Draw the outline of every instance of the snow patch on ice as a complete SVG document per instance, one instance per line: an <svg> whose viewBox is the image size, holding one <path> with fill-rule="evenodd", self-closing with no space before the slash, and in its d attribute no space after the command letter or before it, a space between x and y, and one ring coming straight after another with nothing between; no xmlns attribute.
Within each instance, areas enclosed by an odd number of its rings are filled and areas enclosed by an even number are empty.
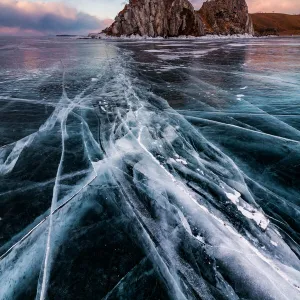
<svg viewBox="0 0 300 300"><path fill-rule="evenodd" d="M234 190L234 194L232 193L225 193L228 199L232 201L235 204L239 203L239 199L241 196L241 194L239 192L235 191Z"/></svg>
<svg viewBox="0 0 300 300"><path fill-rule="evenodd" d="M244 208L240 206L238 206L238 210L246 217L255 221L257 225L261 227L264 231L268 226L269 225L269 221L264 215L264 214L253 208L249 205L247 209ZM251 209L251 211L247 210L249 209Z"/></svg>
<svg viewBox="0 0 300 300"><path fill-rule="evenodd" d="M181 158L177 158L176 161L184 165L187 165L188 164L186 160Z"/></svg>
<svg viewBox="0 0 300 300"><path fill-rule="evenodd" d="M278 246L278 242L277 244L276 242L272 240L269 242L272 242L270 243L276 247Z"/></svg>
<svg viewBox="0 0 300 300"><path fill-rule="evenodd" d="M237 94L239 95L236 95L238 101L240 101L246 96L242 94Z"/></svg>
<svg viewBox="0 0 300 300"><path fill-rule="evenodd" d="M243 44L236 43L232 44L228 44L228 46L235 47L243 47L247 46L247 44Z"/></svg>
<svg viewBox="0 0 300 300"><path fill-rule="evenodd" d="M259 211L246 202L241 199L241 194L237 191L235 189L233 193L231 193L225 192L226 195L228 199L232 201L237 207L237 208L246 218L251 219L256 222L256 224L265 230L268 226L269 224L269 220L265 217L263 213Z"/></svg>
<svg viewBox="0 0 300 300"><path fill-rule="evenodd" d="M167 49L160 49L162 50L156 49L149 49L151 50L147 49L142 51L145 51L143 52L156 53L162 53L169 52L169 50ZM166 45L161 45L164 46Z"/></svg>
<svg viewBox="0 0 300 300"><path fill-rule="evenodd" d="M194 237L202 243L205 243L205 241L203 237L199 235L198 235Z"/></svg>
<svg viewBox="0 0 300 300"><path fill-rule="evenodd" d="M158 55L158 58L164 60L176 60L180 59L180 56L178 55L171 55L171 54L169 55L165 54L167 55L161 54L163 55Z"/></svg>

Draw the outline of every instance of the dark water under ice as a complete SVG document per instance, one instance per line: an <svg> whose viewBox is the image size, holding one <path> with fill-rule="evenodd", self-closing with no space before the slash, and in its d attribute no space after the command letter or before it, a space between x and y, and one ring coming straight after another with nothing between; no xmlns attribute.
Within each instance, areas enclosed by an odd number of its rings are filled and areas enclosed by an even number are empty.
<svg viewBox="0 0 300 300"><path fill-rule="evenodd" d="M0 38L0 299L208 299L300 299L300 38L210 40L98 41L91 40Z"/></svg>

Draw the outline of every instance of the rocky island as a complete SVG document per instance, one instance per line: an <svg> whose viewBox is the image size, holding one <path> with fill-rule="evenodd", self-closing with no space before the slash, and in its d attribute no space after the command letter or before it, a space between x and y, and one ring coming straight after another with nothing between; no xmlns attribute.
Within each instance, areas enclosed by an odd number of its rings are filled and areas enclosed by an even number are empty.
<svg viewBox="0 0 300 300"><path fill-rule="evenodd" d="M253 26L251 18L248 12L248 7L245 0L214 0L206 1L203 6L199 11L195 11L193 5L187 0L131 0L125 6L123 10L118 14L111 26L103 30L101 34L91 36L95 38L99 37L103 34L116 37L137 35L138 36L158 37L201 36L208 34L226 35L233 34L254 34Z"/></svg>
<svg viewBox="0 0 300 300"><path fill-rule="evenodd" d="M204 27L199 14L194 9L191 3L187 0L131 0L125 6L115 19L115 22L109 27L103 31L106 35L118 36L127 35L125 36L136 35L154 37L160 36L163 37L174 37L182 35L188 35L199 36L204 35Z"/></svg>

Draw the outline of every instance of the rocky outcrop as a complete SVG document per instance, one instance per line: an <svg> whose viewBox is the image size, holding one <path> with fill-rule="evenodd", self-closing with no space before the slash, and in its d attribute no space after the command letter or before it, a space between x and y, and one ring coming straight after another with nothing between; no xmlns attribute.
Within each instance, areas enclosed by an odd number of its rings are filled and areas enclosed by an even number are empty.
<svg viewBox="0 0 300 300"><path fill-rule="evenodd" d="M248 12L248 8L247 4L245 0L209 0L204 2L202 7L199 12L200 15L205 27L205 34L218 34L222 35L241 34L249 34L254 35L254 31L252 21L250 16Z"/></svg>
<svg viewBox="0 0 300 300"><path fill-rule="evenodd" d="M204 35L204 27L198 13L194 11L194 8L188 0L130 0L123 10L117 16L114 23L102 32L108 35L117 36L127 35L125 36L136 35L155 37L159 36L166 37L174 37L182 35L188 35L199 36Z"/></svg>

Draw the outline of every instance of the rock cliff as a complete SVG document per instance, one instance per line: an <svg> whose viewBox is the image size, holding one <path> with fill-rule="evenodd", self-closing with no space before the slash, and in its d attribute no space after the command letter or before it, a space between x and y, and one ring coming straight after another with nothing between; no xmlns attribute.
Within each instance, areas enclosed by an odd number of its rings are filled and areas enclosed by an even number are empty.
<svg viewBox="0 0 300 300"><path fill-rule="evenodd" d="M199 36L204 35L204 27L199 14L193 10L195 9L188 0L130 0L128 3L115 19L114 23L102 32L108 35L116 36L127 35L137 35L155 37L159 36L166 37L174 37L182 35L188 35Z"/></svg>
<svg viewBox="0 0 300 300"><path fill-rule="evenodd" d="M205 27L206 34L218 34L222 35L237 34L249 34L254 35L254 31L252 21L250 16L249 16L247 4L245 0L209 0L204 2L202 7L199 12L200 15Z"/></svg>

